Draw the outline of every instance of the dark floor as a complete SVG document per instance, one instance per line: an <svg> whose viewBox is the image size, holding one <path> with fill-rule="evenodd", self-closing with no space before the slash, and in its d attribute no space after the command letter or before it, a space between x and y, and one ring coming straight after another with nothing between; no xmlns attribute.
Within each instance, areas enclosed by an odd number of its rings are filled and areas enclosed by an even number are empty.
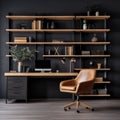
<svg viewBox="0 0 120 120"><path fill-rule="evenodd" d="M15 102L11 101L7 102L10 104L5 104L5 101L3 100L0 101L0 120L120 120L120 99L118 100L81 100L95 107L95 111L91 111L83 108L80 108L81 113L76 113L73 107L70 111L64 111L63 108L64 105L70 102L71 101L67 99L62 100L46 100L34 101L30 101L27 103L26 103L19 101Z"/></svg>

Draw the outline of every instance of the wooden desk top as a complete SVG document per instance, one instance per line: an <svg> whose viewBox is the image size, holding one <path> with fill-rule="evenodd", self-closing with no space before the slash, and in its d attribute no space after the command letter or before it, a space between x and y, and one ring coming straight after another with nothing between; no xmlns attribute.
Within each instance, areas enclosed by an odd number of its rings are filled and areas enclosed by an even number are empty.
<svg viewBox="0 0 120 120"><path fill-rule="evenodd" d="M11 76L12 77L13 75L13 77L17 76L26 77L24 76L35 77L70 77L79 75L78 74L78 73L64 72L66 73L62 72L57 73L53 72L47 72L49 73L45 72L47 73L35 72L37 73L33 72L27 72L29 73L23 72L20 73L16 72L7 72L3 74L5 75L4 76L8 77Z"/></svg>

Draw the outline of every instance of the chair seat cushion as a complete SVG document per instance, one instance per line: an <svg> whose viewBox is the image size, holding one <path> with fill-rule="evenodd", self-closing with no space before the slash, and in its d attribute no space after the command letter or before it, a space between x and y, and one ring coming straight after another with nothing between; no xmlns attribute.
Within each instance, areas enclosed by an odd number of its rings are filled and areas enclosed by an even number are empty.
<svg viewBox="0 0 120 120"><path fill-rule="evenodd" d="M76 88L76 86L62 86L61 89L65 90L69 90L74 91Z"/></svg>

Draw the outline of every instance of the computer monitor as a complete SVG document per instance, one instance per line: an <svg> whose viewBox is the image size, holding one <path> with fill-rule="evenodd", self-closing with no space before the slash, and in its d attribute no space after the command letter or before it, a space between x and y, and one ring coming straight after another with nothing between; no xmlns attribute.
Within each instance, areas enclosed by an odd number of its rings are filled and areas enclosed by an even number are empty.
<svg viewBox="0 0 120 120"><path fill-rule="evenodd" d="M51 61L49 60L35 60L35 71L46 72L50 72L51 70Z"/></svg>

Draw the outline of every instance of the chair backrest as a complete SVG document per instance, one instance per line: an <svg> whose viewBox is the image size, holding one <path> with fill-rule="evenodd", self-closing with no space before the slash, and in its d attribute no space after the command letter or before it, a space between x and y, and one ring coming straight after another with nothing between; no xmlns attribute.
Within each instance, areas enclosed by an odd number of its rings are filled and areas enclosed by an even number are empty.
<svg viewBox="0 0 120 120"><path fill-rule="evenodd" d="M96 70L94 69L84 69L80 71L78 75L75 79L77 85L76 92L78 94L87 94L91 92L92 91L95 78L96 74Z"/></svg>

